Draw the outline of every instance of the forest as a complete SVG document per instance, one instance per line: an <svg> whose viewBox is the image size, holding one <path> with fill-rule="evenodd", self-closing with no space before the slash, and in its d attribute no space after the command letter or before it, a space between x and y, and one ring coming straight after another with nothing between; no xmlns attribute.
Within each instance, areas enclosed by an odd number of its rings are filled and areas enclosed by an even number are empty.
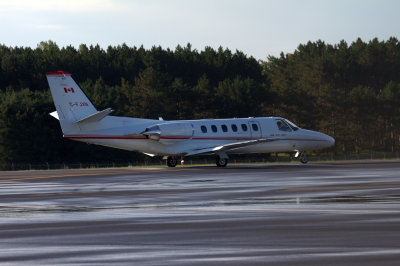
<svg viewBox="0 0 400 266"><path fill-rule="evenodd" d="M113 108L116 115L156 119L161 116L166 120L187 119L274 116L281 116L289 119L301 127L323 132L336 138L336 147L321 152L325 153L344 154L376 151L399 152L400 142L400 43L394 36L386 40L374 39L368 42L358 39L350 44L343 41L337 44L329 44L320 40L299 45L293 53L282 53L278 56L268 56L266 61L258 60L239 51L221 47L217 49L206 47L201 51L192 48L190 44L178 46L173 50L155 46L150 49L139 47L130 47L124 44L103 49L99 46L81 44L78 48L72 46L60 47L53 41L40 42L36 48L0 46L0 164L35 162L59 163L64 162L125 161L142 158L142 154L96 146L63 139L58 121L48 114L55 110L44 72L63 70L70 72L98 109Z"/></svg>

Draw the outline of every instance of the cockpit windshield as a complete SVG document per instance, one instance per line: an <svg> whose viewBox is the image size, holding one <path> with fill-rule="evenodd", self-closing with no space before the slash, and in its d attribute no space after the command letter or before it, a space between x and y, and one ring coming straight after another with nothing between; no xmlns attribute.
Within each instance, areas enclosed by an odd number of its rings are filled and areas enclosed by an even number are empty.
<svg viewBox="0 0 400 266"><path fill-rule="evenodd" d="M285 121L286 120L280 119L276 120L276 122L277 126L280 131L285 131L289 132L292 131L290 127Z"/></svg>
<svg viewBox="0 0 400 266"><path fill-rule="evenodd" d="M299 127L290 121L286 119L285 120L290 127L291 127L293 131L295 131L299 129Z"/></svg>

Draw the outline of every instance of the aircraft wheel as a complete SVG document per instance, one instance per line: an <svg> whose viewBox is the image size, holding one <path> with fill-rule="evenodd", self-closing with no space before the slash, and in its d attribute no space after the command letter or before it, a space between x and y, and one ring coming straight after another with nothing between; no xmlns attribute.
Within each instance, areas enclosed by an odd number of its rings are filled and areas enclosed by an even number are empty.
<svg viewBox="0 0 400 266"><path fill-rule="evenodd" d="M216 165L219 167L226 167L227 163L228 163L228 159L220 158L218 155L216 158Z"/></svg>
<svg viewBox="0 0 400 266"><path fill-rule="evenodd" d="M300 162L304 164L306 164L308 162L308 158L305 152L302 152L300 156Z"/></svg>
<svg viewBox="0 0 400 266"><path fill-rule="evenodd" d="M167 161L167 165L170 167L175 167L177 164L177 160L171 156L168 156Z"/></svg>

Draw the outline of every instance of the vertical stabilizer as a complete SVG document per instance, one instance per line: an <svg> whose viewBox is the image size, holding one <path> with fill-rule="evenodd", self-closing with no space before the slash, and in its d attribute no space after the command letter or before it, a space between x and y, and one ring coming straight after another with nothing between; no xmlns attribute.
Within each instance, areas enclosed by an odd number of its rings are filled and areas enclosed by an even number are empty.
<svg viewBox="0 0 400 266"><path fill-rule="evenodd" d="M47 72L46 75L57 112L63 133L79 131L79 126L75 122L79 121L92 115L98 112L82 90L72 78L70 73L61 71L55 72Z"/></svg>

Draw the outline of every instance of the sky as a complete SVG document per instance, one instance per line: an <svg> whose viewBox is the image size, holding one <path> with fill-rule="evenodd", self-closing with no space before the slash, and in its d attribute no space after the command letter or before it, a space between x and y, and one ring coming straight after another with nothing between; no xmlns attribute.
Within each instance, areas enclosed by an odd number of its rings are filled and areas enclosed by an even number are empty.
<svg viewBox="0 0 400 266"><path fill-rule="evenodd" d="M34 48L42 41L52 40L62 47L70 45L78 48L80 44L93 45L99 44L105 50L109 45L116 46L125 43L130 46L143 46L148 49L155 45L174 50L177 45L185 46L190 43L193 49L202 50L207 46L228 48L233 52L238 50L259 60L267 60L268 56L279 56L280 52L293 53L298 45L313 41L321 40L334 45L344 39L349 44L359 37L366 42L376 37L382 41L392 36L400 39L400 0L394 0L144 0L140 1L128 0L0 0L0 43L9 46L28 46Z"/></svg>

